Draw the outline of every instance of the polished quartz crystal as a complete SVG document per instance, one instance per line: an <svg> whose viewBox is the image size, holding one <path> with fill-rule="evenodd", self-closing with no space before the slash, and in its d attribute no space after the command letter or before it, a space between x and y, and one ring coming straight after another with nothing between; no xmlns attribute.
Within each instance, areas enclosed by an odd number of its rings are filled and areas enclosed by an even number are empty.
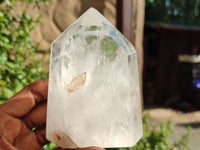
<svg viewBox="0 0 200 150"><path fill-rule="evenodd" d="M50 67L48 96L47 119L47 129L46 133L47 139L64 148L71 148L97 146L104 147L130 147L136 144L143 134L141 116L141 110L139 85L137 59L136 52L134 48L128 40L106 19L94 8L90 8L70 26L58 37L53 41L51 49Z"/></svg>

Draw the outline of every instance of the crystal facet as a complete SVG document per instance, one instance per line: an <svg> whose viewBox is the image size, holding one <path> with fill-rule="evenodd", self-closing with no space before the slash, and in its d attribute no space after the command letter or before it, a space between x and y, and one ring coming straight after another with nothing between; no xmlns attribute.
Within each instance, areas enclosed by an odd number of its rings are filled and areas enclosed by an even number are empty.
<svg viewBox="0 0 200 150"><path fill-rule="evenodd" d="M136 144L143 134L141 116L141 110L139 86L137 60L135 49L125 37L106 19L94 8L90 8L70 26L57 38L52 43L50 63L49 83L48 96L47 123L47 139L64 148L71 148L97 146L104 147L130 147Z"/></svg>

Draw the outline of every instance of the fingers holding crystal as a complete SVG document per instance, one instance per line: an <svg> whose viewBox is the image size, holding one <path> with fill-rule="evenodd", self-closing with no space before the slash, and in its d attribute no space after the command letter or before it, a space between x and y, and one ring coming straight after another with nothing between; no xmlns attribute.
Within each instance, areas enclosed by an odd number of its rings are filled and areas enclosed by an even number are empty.
<svg viewBox="0 0 200 150"><path fill-rule="evenodd" d="M36 106L31 112L24 116L22 120L23 120L27 127L31 129L34 127L36 127L45 123L46 122L47 106L47 102L42 102L42 103Z"/></svg>

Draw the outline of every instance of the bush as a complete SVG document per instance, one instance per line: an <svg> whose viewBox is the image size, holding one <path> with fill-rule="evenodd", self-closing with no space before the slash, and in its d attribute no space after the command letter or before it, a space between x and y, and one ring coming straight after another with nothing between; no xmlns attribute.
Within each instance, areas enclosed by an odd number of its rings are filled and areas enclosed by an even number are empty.
<svg viewBox="0 0 200 150"><path fill-rule="evenodd" d="M169 143L168 138L169 134L173 132L173 122L172 120L168 122L163 121L158 124L155 123L151 124L149 122L149 113L147 113L143 115L143 126L144 134L142 139L138 142L136 146L131 149L134 150L176 150L174 149L181 150L185 150L189 148L188 146L189 138L189 132L191 129L191 127L188 127L188 129L186 133L178 140L178 142L173 143Z"/></svg>
<svg viewBox="0 0 200 150"><path fill-rule="evenodd" d="M39 54L36 53L36 49L32 44L32 39L30 38L30 34L35 28L37 23L41 23L41 15L38 14L38 17L35 19L32 18L32 16L26 14L26 9L23 10L22 14L16 15L13 9L18 4L15 2L19 1L25 3L29 3L34 4L35 7L39 7L39 0L0 0L1 7L0 8L0 69L0 100L5 100L12 96L24 87L31 82L41 79L47 78L47 74L44 73L41 66L41 61L33 59ZM42 0L43 3L47 2L47 0ZM6 5L1 5L4 3Z"/></svg>

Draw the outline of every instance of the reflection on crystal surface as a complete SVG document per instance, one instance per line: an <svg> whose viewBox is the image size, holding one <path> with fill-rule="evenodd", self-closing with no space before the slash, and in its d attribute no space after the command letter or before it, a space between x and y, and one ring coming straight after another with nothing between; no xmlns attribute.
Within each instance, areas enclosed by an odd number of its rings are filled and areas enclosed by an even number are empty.
<svg viewBox="0 0 200 150"><path fill-rule="evenodd" d="M95 146L106 147L129 147L134 145L142 137L142 127L140 101L137 60L136 53L133 47L126 38L97 11L93 8L91 8L86 12L61 34L58 38L53 41L51 52L49 82L48 100L47 121L47 138L51 141L62 147L70 148Z"/></svg>

